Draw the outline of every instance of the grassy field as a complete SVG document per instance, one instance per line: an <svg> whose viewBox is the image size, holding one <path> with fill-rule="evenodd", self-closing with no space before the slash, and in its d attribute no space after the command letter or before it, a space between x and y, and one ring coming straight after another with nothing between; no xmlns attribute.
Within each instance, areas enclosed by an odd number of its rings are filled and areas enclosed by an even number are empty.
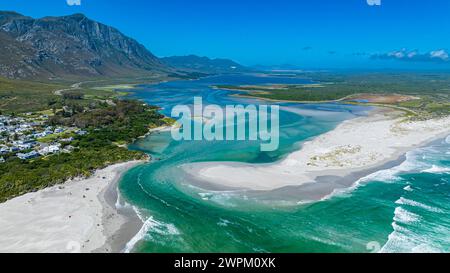
<svg viewBox="0 0 450 273"><path fill-rule="evenodd" d="M247 92L241 95L275 100L292 101L312 102L329 101L340 99L349 95L355 94L355 92L348 90L341 90L337 88L329 86L305 85L279 85L241 86L219 85L216 88L222 89L226 89Z"/></svg>
<svg viewBox="0 0 450 273"><path fill-rule="evenodd" d="M18 80L13 80L0 77L0 112L8 114L15 113L34 112L57 108L61 108L63 104L74 102L80 103L80 101L73 100L69 97L64 97L54 93L58 90L71 89L73 82L62 81L58 82L38 82ZM78 93L82 95L87 106L92 100L104 100L113 99L130 94L124 90L131 89L136 85L141 84L156 83L162 81L173 79L169 77L141 77L137 78L129 77L130 78L98 79L91 79L84 82L76 89L64 91L61 93Z"/></svg>
<svg viewBox="0 0 450 273"><path fill-rule="evenodd" d="M51 104L55 103L59 98L53 94L54 91L66 87L62 84L55 84L36 82L23 81L11 80L0 77L0 111L4 113L18 113L23 112L45 110L49 108Z"/></svg>

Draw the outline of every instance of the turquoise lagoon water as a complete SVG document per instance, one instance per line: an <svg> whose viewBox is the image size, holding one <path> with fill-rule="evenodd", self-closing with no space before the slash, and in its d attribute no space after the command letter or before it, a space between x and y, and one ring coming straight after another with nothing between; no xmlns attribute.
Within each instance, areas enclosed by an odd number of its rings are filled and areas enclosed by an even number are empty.
<svg viewBox="0 0 450 273"><path fill-rule="evenodd" d="M379 171L361 179L352 188L321 201L305 204L295 202L295 197L288 200L260 198L256 195L249 195L244 191L217 192L205 190L191 184L188 177L182 176L180 166L186 163L204 161L231 161L261 163L274 162L291 152L300 148L303 141L328 131L344 120L367 114L368 109L364 107L333 104L306 105L290 103L280 103L280 148L273 152L261 152L257 141L222 141L218 142L194 141L172 141L169 131L158 133L136 142L129 148L145 151L155 159L150 163L139 166L127 172L122 179L119 187L123 199L134 207L145 222L141 230L127 246L127 251L140 252L371 252L375 251L398 252L450 251L450 139L438 141L426 147L408 153L406 161L393 168ZM260 101L233 97L234 92L209 88L211 84L258 84L281 83L309 83L305 80L291 78L230 75L211 77L193 81L182 81L143 86L134 92L135 97L163 108L162 113L170 114L170 109L177 104L192 104L194 96L202 96L205 103L224 105L228 104L267 103Z"/></svg>

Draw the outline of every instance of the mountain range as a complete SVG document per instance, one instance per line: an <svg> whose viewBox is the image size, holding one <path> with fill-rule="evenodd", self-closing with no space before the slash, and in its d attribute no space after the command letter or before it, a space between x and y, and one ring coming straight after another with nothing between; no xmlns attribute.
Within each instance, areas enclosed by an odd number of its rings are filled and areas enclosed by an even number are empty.
<svg viewBox="0 0 450 273"><path fill-rule="evenodd" d="M58 17L46 17L39 19L35 19L13 12L0 12L0 63L0 74L9 78L28 78L89 77L132 75L137 75L153 73L167 73L173 70L165 65L142 45L133 39L126 36L114 28L89 19L81 14Z"/></svg>
<svg viewBox="0 0 450 273"><path fill-rule="evenodd" d="M206 57L191 56L159 58L154 55L141 44L112 27L92 20L81 14L57 17L47 17L36 19L14 12L6 11L0 11L0 76L12 79L29 79L40 80L94 78L125 76L143 76L188 75L199 72L209 74L245 71L244 67L230 60L222 59L216 59L212 60Z"/></svg>
<svg viewBox="0 0 450 273"><path fill-rule="evenodd" d="M162 62L170 66L187 71L205 73L232 73L249 72L250 69L239 64L231 60L227 59L211 59L207 57L202 57L194 55L190 55L186 56L176 56L160 58Z"/></svg>

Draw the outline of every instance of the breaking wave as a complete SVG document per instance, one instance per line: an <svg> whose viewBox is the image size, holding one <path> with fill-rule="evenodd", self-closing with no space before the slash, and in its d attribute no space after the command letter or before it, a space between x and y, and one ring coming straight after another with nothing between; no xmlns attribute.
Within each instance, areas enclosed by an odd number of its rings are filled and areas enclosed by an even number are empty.
<svg viewBox="0 0 450 273"><path fill-rule="evenodd" d="M441 251L433 245L432 242L427 241L423 236L417 234L411 230L398 224L394 221L392 224L394 231L388 236L388 240L385 245L381 248L380 252L383 253L436 253Z"/></svg>
<svg viewBox="0 0 450 273"><path fill-rule="evenodd" d="M394 212L394 221L396 222L407 223L411 223L419 221L421 217L418 215L408 211L400 206L396 208Z"/></svg>
<svg viewBox="0 0 450 273"><path fill-rule="evenodd" d="M138 232L126 245L124 252L127 253L131 252L134 248L136 244L140 241L144 239L152 239L152 234L165 235L179 235L180 233L178 229L173 224L163 223L165 222L155 220L154 217L151 216L146 219L148 220L143 221L143 224L141 228ZM136 207L133 207L141 220L143 220L143 216Z"/></svg>
<svg viewBox="0 0 450 273"><path fill-rule="evenodd" d="M444 212L441 209L424 204L419 202L402 197L395 202L395 203L401 205L406 205L414 207L416 207L427 210L427 211L440 213Z"/></svg>
<svg viewBox="0 0 450 273"><path fill-rule="evenodd" d="M432 165L432 167L424 170L421 172L426 173L433 173L437 174L444 173L450 173L450 168L446 167L436 166L438 165Z"/></svg>

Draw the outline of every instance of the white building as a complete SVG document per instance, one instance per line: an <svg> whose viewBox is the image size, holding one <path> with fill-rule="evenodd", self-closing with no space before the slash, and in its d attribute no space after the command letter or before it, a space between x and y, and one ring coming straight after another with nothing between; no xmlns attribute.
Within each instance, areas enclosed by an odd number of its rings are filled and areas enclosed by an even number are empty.
<svg viewBox="0 0 450 273"><path fill-rule="evenodd" d="M39 155L36 151L32 151L30 152L25 154L23 153L19 153L18 152L17 157L23 160L34 158L38 157Z"/></svg>
<svg viewBox="0 0 450 273"><path fill-rule="evenodd" d="M43 148L39 150L39 154L44 155L56 153L60 151L60 147L57 145L50 145L48 146Z"/></svg>

